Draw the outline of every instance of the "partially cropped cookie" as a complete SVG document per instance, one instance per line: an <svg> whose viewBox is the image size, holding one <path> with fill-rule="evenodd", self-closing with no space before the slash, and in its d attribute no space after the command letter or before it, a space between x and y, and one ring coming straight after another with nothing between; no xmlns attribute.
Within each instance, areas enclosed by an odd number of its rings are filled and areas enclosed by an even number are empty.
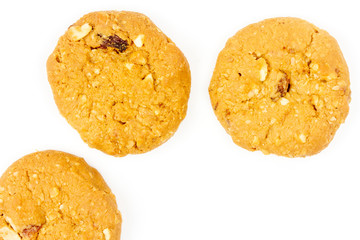
<svg viewBox="0 0 360 240"><path fill-rule="evenodd" d="M186 114L191 82L189 66L187 61L183 54L175 45L149 18L142 14L133 12L106 11L89 13L73 24L59 40L57 46L47 61L48 78L53 91L55 101L61 113L67 120L80 134L83 140L89 145L111 155L120 156L146 152L155 148L169 139L175 132Z"/></svg>
<svg viewBox="0 0 360 240"><path fill-rule="evenodd" d="M306 21L296 18L272 18L250 25L241 30L228 40L224 49L220 52L209 88L211 102L217 118L236 144L251 151L260 150L266 154L270 153L290 157L301 157L316 154L329 144L340 125L344 122L349 110L350 92L349 72L344 58L336 40L325 31L320 29Z"/></svg>
<svg viewBox="0 0 360 240"><path fill-rule="evenodd" d="M44 151L27 155L10 166L0 179L0 239L5 240L64 239L75 240L82 239L119 240L121 229L121 216L118 210L115 198L97 170L89 166L83 159L67 153L55 151Z"/></svg>

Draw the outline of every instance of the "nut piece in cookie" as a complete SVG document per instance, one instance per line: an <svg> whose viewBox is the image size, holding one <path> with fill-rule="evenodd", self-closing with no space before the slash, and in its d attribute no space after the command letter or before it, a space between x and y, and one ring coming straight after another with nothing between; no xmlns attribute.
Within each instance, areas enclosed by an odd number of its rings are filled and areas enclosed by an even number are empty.
<svg viewBox="0 0 360 240"><path fill-rule="evenodd" d="M0 228L0 239L5 240L21 240L21 239L17 233L15 231L8 227L4 226L5 227Z"/></svg>
<svg viewBox="0 0 360 240"><path fill-rule="evenodd" d="M303 20L296 18L272 18L250 25L242 29L229 39L224 49L220 52L209 88L209 93L214 111L219 121L236 144L251 151L259 150L266 154L275 154L288 157L303 157L313 155L324 149L331 141L340 125L344 122L349 111L350 93L350 85L348 68L340 49L335 39L326 32Z"/></svg>
<svg viewBox="0 0 360 240"><path fill-rule="evenodd" d="M89 34L92 29L92 27L87 23L84 24L80 26L71 26L68 31L69 37L70 37L72 41L78 41L83 38L87 35Z"/></svg>

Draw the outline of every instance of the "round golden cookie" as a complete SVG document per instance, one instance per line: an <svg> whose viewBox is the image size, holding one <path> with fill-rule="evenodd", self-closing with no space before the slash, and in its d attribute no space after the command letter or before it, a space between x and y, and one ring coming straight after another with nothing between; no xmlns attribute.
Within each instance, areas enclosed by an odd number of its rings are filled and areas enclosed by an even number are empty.
<svg viewBox="0 0 360 240"><path fill-rule="evenodd" d="M301 157L316 154L327 146L333 138L336 131L348 114L350 98L350 85L348 68L336 40L325 31L303 20L296 18L273 18L249 25L238 32L228 40L224 49L220 52L209 88L209 92L213 108L218 119L236 144L251 151L260 150L266 154L270 153L290 157Z"/></svg>
<svg viewBox="0 0 360 240"><path fill-rule="evenodd" d="M146 152L155 148L169 139L174 133L186 114L191 82L189 66L187 61L183 54L170 39L155 26L148 17L140 13L130 12L105 11L89 13L73 24L59 40L54 52L50 56L47 63L48 78L53 91L55 101L61 113L67 120L80 134L83 140L90 146L98 149L110 155L119 156Z"/></svg>
<svg viewBox="0 0 360 240"><path fill-rule="evenodd" d="M89 166L83 159L67 153L56 151L44 151L27 155L10 166L0 179L0 240L17 240L24 239L28 240L41 239L62 239L77 240L82 239L119 240L121 229L121 216L118 210L115 198L97 170Z"/></svg>

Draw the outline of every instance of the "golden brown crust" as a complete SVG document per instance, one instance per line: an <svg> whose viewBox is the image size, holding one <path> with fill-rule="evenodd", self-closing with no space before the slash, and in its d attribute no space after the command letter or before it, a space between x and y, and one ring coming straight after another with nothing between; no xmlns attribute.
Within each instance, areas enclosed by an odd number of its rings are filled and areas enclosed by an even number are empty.
<svg viewBox="0 0 360 240"><path fill-rule="evenodd" d="M27 155L10 166L0 179L0 239L8 240L23 239L99 239L107 240L112 239L120 240L121 222L121 216L118 210L115 198L98 171L88 165L83 159L67 153L56 151L44 151Z"/></svg>
<svg viewBox="0 0 360 240"><path fill-rule="evenodd" d="M172 136L185 116L190 89L190 70L186 59L182 53L169 38L158 29L145 15L133 12L126 12L109 11L90 13L86 15L69 28L65 35L60 38L57 46L47 61L48 78L51 85L56 103L61 113L67 120L80 134L83 140L91 146L111 155L120 156L148 151L162 144Z"/></svg>
<svg viewBox="0 0 360 240"><path fill-rule="evenodd" d="M212 105L216 115L222 125L231 136L236 144L251 151L260 150L264 152L290 157L308 156L317 153L326 147L332 139L337 129L344 121L348 113L350 98L350 85L348 68L336 40L326 32L303 20L296 18L273 18L252 24L237 32L235 36L229 39L224 49L220 52L209 88Z"/></svg>

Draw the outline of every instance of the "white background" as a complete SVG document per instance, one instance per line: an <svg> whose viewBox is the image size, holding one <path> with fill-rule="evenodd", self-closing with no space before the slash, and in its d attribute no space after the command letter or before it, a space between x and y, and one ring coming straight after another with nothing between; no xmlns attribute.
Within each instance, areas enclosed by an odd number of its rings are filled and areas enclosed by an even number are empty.
<svg viewBox="0 0 360 240"><path fill-rule="evenodd" d="M0 173L4 172L9 165L22 156L37 150L55 149L65 151L85 158L88 163L99 170L117 197L118 206L123 215L122 240L219 240L255 240L274 239L279 240L360 239L360 151L359 146L360 126L359 122L360 32L359 28L360 18L356 1L248 1L206 1L184 0L174 2L157 0L127 0L45 1L0 1ZM46 73L46 60L54 48L58 39L72 23L86 13L99 10L130 10L144 13L178 45L189 61L192 73L192 87L187 116L174 136L162 146L145 154L114 158L87 146L59 113L53 99ZM212 110L207 90L217 56L228 38L250 23L277 16L291 16L303 18L326 30L337 39L349 66L351 77L352 100L348 118L338 131L328 148L313 157L291 159L247 151L234 144L218 122Z"/></svg>

